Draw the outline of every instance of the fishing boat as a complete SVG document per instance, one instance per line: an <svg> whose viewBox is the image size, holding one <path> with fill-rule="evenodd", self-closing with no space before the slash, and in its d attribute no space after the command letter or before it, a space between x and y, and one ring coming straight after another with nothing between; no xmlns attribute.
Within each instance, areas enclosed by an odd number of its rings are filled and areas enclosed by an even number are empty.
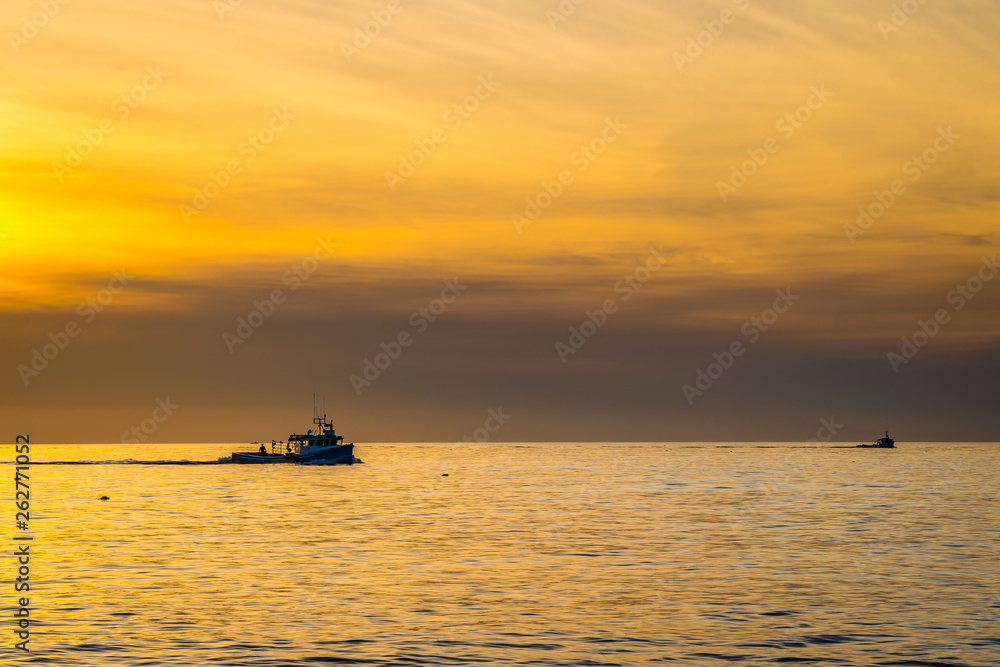
<svg viewBox="0 0 1000 667"><path fill-rule="evenodd" d="M254 451L232 452L232 463L251 464L294 463L351 464L355 462L353 451L353 443L343 444L344 437L336 434L332 423L324 412L322 417L314 416L313 423L317 426L315 434L311 428L304 434L291 434L286 442L272 440L270 452L264 444Z"/></svg>
<svg viewBox="0 0 1000 667"><path fill-rule="evenodd" d="M856 447L860 448L895 448L894 439L889 436L888 424L886 422L886 429L883 437L879 438L872 444L861 444Z"/></svg>

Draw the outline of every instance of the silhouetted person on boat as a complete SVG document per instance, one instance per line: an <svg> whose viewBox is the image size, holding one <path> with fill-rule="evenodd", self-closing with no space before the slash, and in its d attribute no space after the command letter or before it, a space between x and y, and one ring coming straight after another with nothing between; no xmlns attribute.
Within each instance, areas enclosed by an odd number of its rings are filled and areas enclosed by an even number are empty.
<svg viewBox="0 0 1000 667"><path fill-rule="evenodd" d="M262 455L266 455L267 453L266 446L262 443L258 452Z"/></svg>

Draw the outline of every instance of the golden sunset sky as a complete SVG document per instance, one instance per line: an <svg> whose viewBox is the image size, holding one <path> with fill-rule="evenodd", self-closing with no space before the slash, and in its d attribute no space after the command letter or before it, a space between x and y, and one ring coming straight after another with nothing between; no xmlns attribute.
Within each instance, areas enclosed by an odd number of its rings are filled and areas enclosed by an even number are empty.
<svg viewBox="0 0 1000 667"><path fill-rule="evenodd" d="M354 441L462 440L498 405L514 415L496 440L807 440L830 414L846 424L838 439L873 438L888 411L901 437L913 440L1000 439L996 420L986 415L998 397L1000 280L986 283L959 311L947 296L997 253L1000 204L1000 9L990 0L827 1L465 1L155 0L8 0L0 9L4 38L0 63L0 356L0 425L48 442L115 442L166 396L181 406L148 441L217 441L280 438L309 419L312 391L326 395L342 432ZM750 344L746 354L691 405L682 389L735 340ZM359 396L350 378L402 331L414 334L414 343ZM555 347L609 297L621 309L564 364ZM950 316L928 345L895 373L887 356L940 308ZM277 288L288 300L231 353L223 337ZM426 331L416 332L409 318L456 278L469 287ZM800 299L752 344L740 328L789 287ZM652 246L671 256L626 303L613 286L643 264ZM319 238L333 250L293 289L287 273L313 254ZM85 314L118 270L135 277L100 310ZM81 330L45 364L32 357L74 322ZM856 226L860 207L876 211L893 201L865 230ZM541 193L537 219L522 225Z"/></svg>

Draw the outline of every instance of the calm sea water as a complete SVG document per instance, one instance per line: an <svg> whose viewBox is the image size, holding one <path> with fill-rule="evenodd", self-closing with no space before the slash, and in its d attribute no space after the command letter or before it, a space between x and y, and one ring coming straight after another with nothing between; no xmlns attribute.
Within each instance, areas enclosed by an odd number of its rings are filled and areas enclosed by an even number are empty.
<svg viewBox="0 0 1000 667"><path fill-rule="evenodd" d="M1000 665L1000 605L997 490L1000 444L903 444L895 451L757 443L698 445L673 444L367 445L357 447L362 466L145 465L141 464L31 465L31 652L14 651L13 614L19 593L4 585L3 664L108 665L693 665L800 663L824 665ZM172 460L215 461L232 447L207 445L31 447L35 461ZM14 503L7 502L6 543L13 546ZM1 579L14 579L17 566L8 554Z"/></svg>

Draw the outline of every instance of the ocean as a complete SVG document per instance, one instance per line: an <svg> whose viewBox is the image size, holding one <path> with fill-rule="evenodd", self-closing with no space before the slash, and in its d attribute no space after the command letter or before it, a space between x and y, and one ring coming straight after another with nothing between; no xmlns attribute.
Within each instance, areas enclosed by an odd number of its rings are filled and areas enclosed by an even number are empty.
<svg viewBox="0 0 1000 667"><path fill-rule="evenodd" d="M29 529L17 530L12 447L8 452L5 536L2 663L70 666L251 665L674 665L693 666L791 664L858 666L1000 665L1000 589L997 443L900 443L896 450L861 450L832 444L758 443L358 444L355 466L237 465L216 463L234 448L230 444L31 446ZM16 592L18 550L29 545L30 591ZM26 631L28 652L14 647Z"/></svg>

